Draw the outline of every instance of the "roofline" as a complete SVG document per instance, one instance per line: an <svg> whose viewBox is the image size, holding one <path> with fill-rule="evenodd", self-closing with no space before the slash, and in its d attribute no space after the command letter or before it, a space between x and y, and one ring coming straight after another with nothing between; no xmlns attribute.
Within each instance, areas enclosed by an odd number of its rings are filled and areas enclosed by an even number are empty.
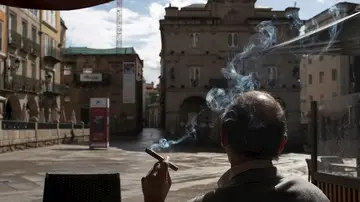
<svg viewBox="0 0 360 202"><path fill-rule="evenodd" d="M359 4L349 2L343 1L345 2L340 2L336 4L335 4L332 6L326 9L312 17L307 20L304 20L304 22L305 24L311 22L311 20L315 19L316 18L329 11L330 8L337 5L342 5L346 4L359 5Z"/></svg>
<svg viewBox="0 0 360 202"><path fill-rule="evenodd" d="M65 22L61 17L60 20L61 25L63 25L66 30L68 29L66 25L65 26Z"/></svg>
<svg viewBox="0 0 360 202"><path fill-rule="evenodd" d="M119 55L117 56L124 55L136 55L143 67L144 63L143 61L140 57L139 54L135 51L134 47L123 47L126 48L131 48L133 51L133 53L117 54L95 54L77 53L66 53L62 52L62 55L67 56L77 56L81 55L94 56L114 56ZM115 50L117 48L103 49L90 48L84 47L70 47L66 48L61 49L63 50L65 49L78 48L85 48L89 50L110 50L114 49Z"/></svg>
<svg viewBox="0 0 360 202"><path fill-rule="evenodd" d="M360 17L360 13L359 11L350 15L328 24L323 26L319 28L299 36L279 44L272 47L268 50L265 51L269 52L273 52L271 51L277 52L278 49L284 49L282 50L287 49L294 47L293 48L299 49L299 45L303 48L309 48L306 46L313 45L310 43L304 43L304 39L305 40L314 35L317 35L329 30L332 26L346 22L355 18L356 18ZM324 41L318 43L326 46L328 43L326 38Z"/></svg>

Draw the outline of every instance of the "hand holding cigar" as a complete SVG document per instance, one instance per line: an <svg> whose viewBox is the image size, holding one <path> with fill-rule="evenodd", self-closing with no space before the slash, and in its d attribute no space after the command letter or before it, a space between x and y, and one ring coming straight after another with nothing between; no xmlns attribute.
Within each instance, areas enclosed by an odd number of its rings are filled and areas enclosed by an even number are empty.
<svg viewBox="0 0 360 202"><path fill-rule="evenodd" d="M161 162L165 160L165 158L159 154L154 151L150 149L146 148L145 151L148 154L157 160ZM175 171L179 170L178 169L178 167L174 164L172 162L168 162L169 168L170 168Z"/></svg>

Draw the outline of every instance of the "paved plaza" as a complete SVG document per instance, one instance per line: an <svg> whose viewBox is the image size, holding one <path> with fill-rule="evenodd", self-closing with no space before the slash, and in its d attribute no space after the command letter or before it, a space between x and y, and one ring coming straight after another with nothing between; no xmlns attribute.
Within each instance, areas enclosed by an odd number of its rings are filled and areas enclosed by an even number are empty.
<svg viewBox="0 0 360 202"><path fill-rule="evenodd" d="M147 129L139 140L125 141L119 141L112 144L111 148L104 150L89 150L87 146L75 145L59 145L0 154L0 201L33 202L42 201L42 196L44 181L44 176L46 172L57 173L111 173L118 172L121 174L122 196L123 201L136 202L142 201L140 182L140 178L151 168L155 161L144 152L144 148L151 144L154 140L159 138L158 131L151 129ZM185 201L193 196L207 191L214 187L217 180L229 167L225 153L195 152L178 151L164 154L170 156L170 160L179 165L179 170L175 172L171 171L173 183L168 201ZM307 178L307 170L305 162L307 155L299 154L287 154L282 156L276 164L284 175Z"/></svg>

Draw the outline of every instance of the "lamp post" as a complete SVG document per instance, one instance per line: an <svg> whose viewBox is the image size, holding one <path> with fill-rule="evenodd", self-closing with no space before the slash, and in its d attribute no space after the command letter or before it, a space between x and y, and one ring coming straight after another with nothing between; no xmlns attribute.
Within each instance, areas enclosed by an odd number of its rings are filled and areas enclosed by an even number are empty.
<svg viewBox="0 0 360 202"><path fill-rule="evenodd" d="M50 89L49 89L49 85L51 82L52 76L50 74L46 74L45 79L46 89L48 90L52 90Z"/></svg>
<svg viewBox="0 0 360 202"><path fill-rule="evenodd" d="M18 70L20 66L20 61L17 57L14 61L14 63L12 63L12 60L9 56L6 61L7 70L8 82L12 81L11 85L12 84L13 85L14 78L13 80L12 76L16 75L16 73Z"/></svg>

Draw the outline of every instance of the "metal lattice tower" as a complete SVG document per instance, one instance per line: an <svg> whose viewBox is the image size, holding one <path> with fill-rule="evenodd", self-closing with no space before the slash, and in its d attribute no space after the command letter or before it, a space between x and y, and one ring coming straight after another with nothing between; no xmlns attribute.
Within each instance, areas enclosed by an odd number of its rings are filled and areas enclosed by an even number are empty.
<svg viewBox="0 0 360 202"><path fill-rule="evenodd" d="M117 0L117 9L116 14L117 12L116 21L116 48L117 52L121 47L122 49L122 9L123 5L122 4L122 0Z"/></svg>

